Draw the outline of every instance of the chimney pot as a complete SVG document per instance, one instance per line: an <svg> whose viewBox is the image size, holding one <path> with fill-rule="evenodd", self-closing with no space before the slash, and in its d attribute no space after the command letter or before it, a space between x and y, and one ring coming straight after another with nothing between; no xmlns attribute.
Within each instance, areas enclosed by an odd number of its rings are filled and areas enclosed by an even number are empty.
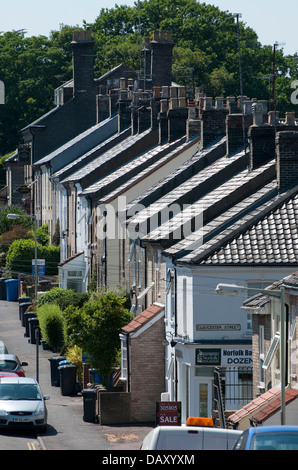
<svg viewBox="0 0 298 470"><path fill-rule="evenodd" d="M295 113L293 112L286 112L285 116L286 120L285 118L285 124L288 126L294 126L295 124Z"/></svg>
<svg viewBox="0 0 298 470"><path fill-rule="evenodd" d="M263 104L259 102L255 102L252 106L253 116L253 125L260 126L264 125L263 124Z"/></svg>

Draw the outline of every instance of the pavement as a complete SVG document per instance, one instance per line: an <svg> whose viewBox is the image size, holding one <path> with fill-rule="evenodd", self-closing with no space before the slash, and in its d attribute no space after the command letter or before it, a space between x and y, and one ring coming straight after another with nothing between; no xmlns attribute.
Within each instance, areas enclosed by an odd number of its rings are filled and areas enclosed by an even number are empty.
<svg viewBox="0 0 298 470"><path fill-rule="evenodd" d="M44 394L51 396L47 402L48 416L48 428L47 433L38 437L39 446L41 450L81 450L130 451L139 450L143 440L153 426L145 424L110 425L101 425L97 423L91 423L83 421L83 398L80 392L74 396L62 396L60 388L51 385L50 363L49 359L58 354L31 343L24 335L25 330L21 323L19 316L19 303L4 300L0 300L0 340L4 342L10 354L16 354L22 361L27 362L28 366L24 368L27 377L37 378Z"/></svg>

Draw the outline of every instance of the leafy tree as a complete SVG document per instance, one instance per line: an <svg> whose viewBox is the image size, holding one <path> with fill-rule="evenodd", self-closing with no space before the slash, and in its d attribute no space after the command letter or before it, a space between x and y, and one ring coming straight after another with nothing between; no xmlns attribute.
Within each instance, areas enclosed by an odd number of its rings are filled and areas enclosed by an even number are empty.
<svg viewBox="0 0 298 470"><path fill-rule="evenodd" d="M95 301L89 301L84 304L82 308L69 308L64 311L64 315L66 320L66 330L72 344L81 347L84 352L89 356L92 366L102 375L107 379L116 363L120 346L120 341L119 337L120 329L132 319L131 313L122 306L126 300L111 291L103 294Z"/></svg>
<svg viewBox="0 0 298 470"><path fill-rule="evenodd" d="M22 209L21 209L17 206L6 206L3 208L1 208L0 215L0 235L11 230L16 226L20 225L28 228L32 228L32 220L25 216L27 215ZM25 217L20 217L19 219L8 219L7 216L8 213L18 214L21 216L23 215Z"/></svg>

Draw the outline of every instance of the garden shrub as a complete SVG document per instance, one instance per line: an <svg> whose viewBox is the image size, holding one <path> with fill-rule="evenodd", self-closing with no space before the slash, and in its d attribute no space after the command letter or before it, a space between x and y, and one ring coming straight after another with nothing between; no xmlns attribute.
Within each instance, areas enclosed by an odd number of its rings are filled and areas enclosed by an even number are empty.
<svg viewBox="0 0 298 470"><path fill-rule="evenodd" d="M41 331L42 337L46 342L53 350L57 351L61 349L65 342L65 329L62 311L57 304L53 303L47 303L37 308L37 317L39 321L39 326Z"/></svg>
<svg viewBox="0 0 298 470"><path fill-rule="evenodd" d="M66 289L57 287L53 287L50 291L46 292L39 297L38 301L38 305L42 305L46 303L55 303L59 306L61 310L65 310L69 306L77 307L81 308L89 299L89 293L78 293L70 289Z"/></svg>
<svg viewBox="0 0 298 470"><path fill-rule="evenodd" d="M34 240L16 240L11 245L8 251L6 259L6 267L12 271L19 272L32 273L32 261L35 257L35 244ZM37 244L38 258L45 259L46 275L57 275L58 271L58 264L60 261L60 248L55 246L42 246L41 244Z"/></svg>
<svg viewBox="0 0 298 470"><path fill-rule="evenodd" d="M60 299L64 297L70 293L73 293L74 291L70 289L66 289L57 287L53 287L52 289L42 294L38 299L38 306L41 306L47 303L57 303Z"/></svg>

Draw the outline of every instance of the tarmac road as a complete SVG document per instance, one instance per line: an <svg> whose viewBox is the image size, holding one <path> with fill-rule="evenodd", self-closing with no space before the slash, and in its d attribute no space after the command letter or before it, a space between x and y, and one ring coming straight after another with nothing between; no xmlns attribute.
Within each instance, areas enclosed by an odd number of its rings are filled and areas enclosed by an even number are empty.
<svg viewBox="0 0 298 470"><path fill-rule="evenodd" d="M0 301L0 338L6 346L10 354L16 354L22 361L29 362L25 370L26 376L36 378L36 370L40 371L38 377L44 395L49 395L51 399L46 402L48 411L48 429L46 434L38 437L38 449L47 450L101 450L106 452L139 450L144 438L152 428L151 426L132 425L124 426L102 426L96 423L88 423L83 420L83 399L81 394L74 396L61 396L60 387L53 387L51 383L49 358L58 355L51 351L43 350L42 348L28 342L28 338L24 336L24 330L19 319L19 302Z"/></svg>

